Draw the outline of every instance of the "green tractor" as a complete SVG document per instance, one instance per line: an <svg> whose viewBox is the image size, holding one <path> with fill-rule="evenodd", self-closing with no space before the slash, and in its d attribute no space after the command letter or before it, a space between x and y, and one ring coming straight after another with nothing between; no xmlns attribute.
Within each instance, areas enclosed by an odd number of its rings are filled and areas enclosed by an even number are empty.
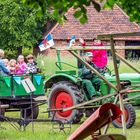
<svg viewBox="0 0 140 140"><path fill-rule="evenodd" d="M55 74L48 78L45 84L45 89L48 90L49 88L48 99L48 107L52 110L57 110L55 113L51 112L49 113L49 117L57 119L66 122L76 123L80 122L80 121L84 114L88 113L89 109L84 108L71 110L65 111L66 112L59 111L60 108L67 108L88 101L88 97L86 95L86 90L82 85L82 80L77 73L77 69L75 70L63 70L62 67L62 63L71 67L76 67L64 62L61 62L60 55L60 50L57 50L57 56L58 60L56 63L56 65L59 69ZM140 102L140 98L136 100L134 100L133 105L128 103L124 105L126 118L126 127L128 128L132 127L135 121L136 117L135 111L133 107L131 106L135 105L139 106ZM121 82L122 87L125 88L128 86L135 85L140 82L140 75L134 74L120 74ZM102 97L106 95L114 93L114 90L111 88L102 80L101 84L100 93L97 98ZM114 96L111 97L103 100L98 102L98 103L93 104L93 106L98 106L107 102L114 102ZM109 81L113 84L116 85L116 81L115 76L109 75L108 73L103 76ZM121 118L119 118L113 122L114 126L119 128L123 127L122 126ZM131 94L127 95L129 96L133 96L133 93ZM90 110L90 111L94 112L94 109ZM134 93L135 94L140 94L138 93Z"/></svg>
<svg viewBox="0 0 140 140"><path fill-rule="evenodd" d="M21 116L22 118L31 119L33 116L33 119L36 119L38 117L39 111L39 107L37 106L38 102L38 101L35 100L36 97L45 95L43 83L44 81L44 76L39 74L29 74L31 75L27 75L17 76L19 75L13 76L0 76L0 107L1 105L0 111L0 115L3 116L5 115L5 112L12 111L19 111L21 112ZM36 90L32 93L27 93L27 92L22 84L21 80L28 79L26 78L30 78ZM8 107L4 108L6 107L2 107L6 105ZM32 109L31 106L31 102L32 104ZM3 120L3 118L0 119Z"/></svg>
<svg viewBox="0 0 140 140"><path fill-rule="evenodd" d="M127 128L131 128L135 122L136 116L134 108L134 106L140 106L140 96L139 98L135 98L131 100L128 100L126 104L124 104L125 112L126 122L126 126ZM138 85L140 82L140 75L136 73L122 73L124 74L119 74L120 78L121 87L124 89L128 87L135 87L135 90L140 90L140 89ZM108 86L108 85L103 82L102 81L101 87L101 91L104 95L114 93L114 90ZM116 83L116 79L115 75L111 75L107 73L106 72L105 77L106 79L115 85ZM140 92L133 92L135 93L131 93L124 95L124 100L127 99L128 99L140 94ZM113 125L118 128L121 128L122 126L121 122L121 118L119 118L114 121L113 120ZM133 108L132 106L133 104Z"/></svg>

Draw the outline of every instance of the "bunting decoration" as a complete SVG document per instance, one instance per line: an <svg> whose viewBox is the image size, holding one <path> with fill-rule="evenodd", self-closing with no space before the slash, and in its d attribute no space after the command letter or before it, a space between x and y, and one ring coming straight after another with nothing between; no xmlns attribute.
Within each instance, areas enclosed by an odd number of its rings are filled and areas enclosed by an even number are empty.
<svg viewBox="0 0 140 140"><path fill-rule="evenodd" d="M4 80L7 86L10 87L11 83L11 77L5 77Z"/></svg>
<svg viewBox="0 0 140 140"><path fill-rule="evenodd" d="M34 77L34 78L37 83L37 85L40 85L41 84L42 76L38 75L37 75L35 76Z"/></svg>
<svg viewBox="0 0 140 140"><path fill-rule="evenodd" d="M16 83L20 85L21 83L21 77L13 77L13 79L14 79Z"/></svg>

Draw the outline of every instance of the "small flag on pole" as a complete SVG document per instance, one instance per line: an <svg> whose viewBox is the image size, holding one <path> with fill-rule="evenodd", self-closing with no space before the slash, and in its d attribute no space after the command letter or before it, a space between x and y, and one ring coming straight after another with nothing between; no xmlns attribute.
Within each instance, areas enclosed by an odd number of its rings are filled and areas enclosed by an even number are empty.
<svg viewBox="0 0 140 140"><path fill-rule="evenodd" d="M72 37L68 45L68 47L70 47L75 44L76 35L75 37L75 35L73 36Z"/></svg>
<svg viewBox="0 0 140 140"><path fill-rule="evenodd" d="M51 34L49 34L49 35L45 37L45 38L39 45L40 52L41 51L43 51L53 46L54 44L53 38Z"/></svg>

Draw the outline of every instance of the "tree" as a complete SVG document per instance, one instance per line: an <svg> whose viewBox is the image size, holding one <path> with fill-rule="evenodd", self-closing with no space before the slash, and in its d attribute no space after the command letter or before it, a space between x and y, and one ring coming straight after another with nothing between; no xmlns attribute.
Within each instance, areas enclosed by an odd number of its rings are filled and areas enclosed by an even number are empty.
<svg viewBox="0 0 140 140"><path fill-rule="evenodd" d="M104 0L23 0L24 2L25 3L31 6L36 8L41 7L42 11L45 11L46 7L48 7L53 11L52 14L59 22L63 22L66 19L65 14L69 9L70 8L72 7L77 10L75 11L74 16L74 17L79 18L80 22L84 24L85 22L86 24L87 20L86 6L88 6L92 3L97 11L100 11L102 7L108 8L112 8L114 4L118 4L130 17L131 20L133 21L140 22L140 0ZM100 3L100 4L98 3L99 1Z"/></svg>
<svg viewBox="0 0 140 140"><path fill-rule="evenodd" d="M38 10L29 8L29 7L21 2L14 0L1 0L0 3L0 44L1 48L5 49L16 50L19 52L17 53L21 53L22 49L22 47L26 47L30 48L34 46L38 43L38 40L42 38L42 34L44 27L44 26L48 19L48 16L45 11L45 16L40 17L38 16L37 15L37 11Z"/></svg>
<svg viewBox="0 0 140 140"><path fill-rule="evenodd" d="M140 23L140 0L132 0L134 1L128 0L106 0L105 8L108 7L110 8L111 6L111 8L115 5L113 4L118 4L127 14L128 15L129 15L131 21L136 21L134 22Z"/></svg>

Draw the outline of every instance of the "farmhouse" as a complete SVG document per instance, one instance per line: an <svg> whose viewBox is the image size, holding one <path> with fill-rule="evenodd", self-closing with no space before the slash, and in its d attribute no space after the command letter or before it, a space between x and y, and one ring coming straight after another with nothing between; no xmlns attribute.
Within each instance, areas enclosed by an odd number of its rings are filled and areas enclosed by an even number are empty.
<svg viewBox="0 0 140 140"><path fill-rule="evenodd" d="M100 11L102 12L97 12L94 8L93 6L88 7L87 9L88 19L88 23L81 25L78 19L76 19L73 17L74 9L70 8L66 15L67 19L66 23L63 25L56 23L52 29L48 32L45 33L46 36L49 32L50 33L52 34L56 45L59 46L66 46L72 35L75 35L77 39L77 43L78 43L78 39L81 38L85 39L87 43L91 44L93 38L100 34L109 33L113 33L132 32L136 32L140 30L140 26L134 22L130 22L129 19L129 18L126 14L119 6L115 5L113 9L111 11L110 9L104 10ZM140 45L140 37L121 37L123 38L119 38L115 39L115 44L121 46ZM125 56L125 54L128 53L124 50L120 50L122 55ZM109 45L109 41L108 40L104 40L104 43L108 45Z"/></svg>

